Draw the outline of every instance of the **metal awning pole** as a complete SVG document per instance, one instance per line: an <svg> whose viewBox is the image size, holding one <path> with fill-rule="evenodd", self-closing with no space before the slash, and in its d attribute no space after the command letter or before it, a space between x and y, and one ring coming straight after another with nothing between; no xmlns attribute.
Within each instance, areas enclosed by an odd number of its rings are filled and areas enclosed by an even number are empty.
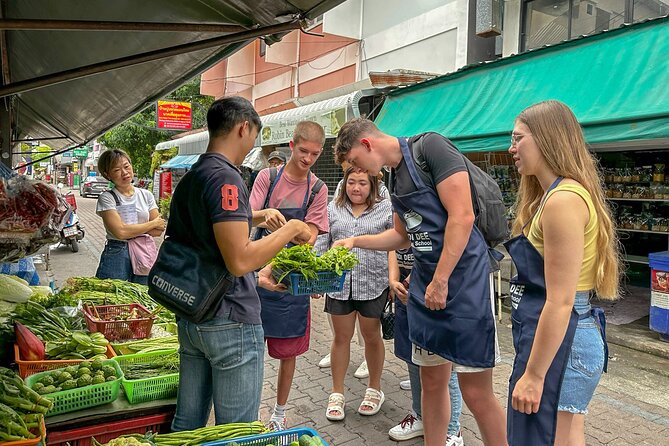
<svg viewBox="0 0 669 446"><path fill-rule="evenodd" d="M12 168L12 155L11 128L10 124L11 120L10 110L11 104L9 99L0 100L0 162L9 168Z"/></svg>
<svg viewBox="0 0 669 446"><path fill-rule="evenodd" d="M264 27L220 37L175 46L131 56L116 59L34 78L16 82L0 87L0 97L21 93L108 71L131 66L182 54L249 40L262 36L286 32L296 29L300 29L301 25L299 21L285 23Z"/></svg>
<svg viewBox="0 0 669 446"><path fill-rule="evenodd" d="M170 23L144 22L91 21L69 20L48 20L26 19L2 19L0 22L0 30L4 30L63 31L145 31L168 32L198 32L221 33L233 33L242 32L250 29L239 25L227 24Z"/></svg>

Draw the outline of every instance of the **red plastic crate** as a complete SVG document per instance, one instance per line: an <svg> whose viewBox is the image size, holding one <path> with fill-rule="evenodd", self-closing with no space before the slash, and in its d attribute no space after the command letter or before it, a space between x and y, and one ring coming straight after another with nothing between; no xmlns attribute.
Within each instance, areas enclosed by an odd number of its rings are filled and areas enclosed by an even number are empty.
<svg viewBox="0 0 669 446"><path fill-rule="evenodd" d="M46 442L47 446L66 446L67 442L71 446L90 446L93 437L99 442L104 444L122 435L137 433L138 434L143 434L149 431L156 433L170 433L171 423L174 415L173 411L168 413L139 417L128 420L121 420L84 427L61 431L55 431L50 428L47 434Z"/></svg>
<svg viewBox="0 0 669 446"><path fill-rule="evenodd" d="M143 339L149 336L154 321L156 317L149 312L145 307L138 303L122 305L104 305L94 306L85 304L83 310L89 332L100 332L110 341L130 339ZM115 316L129 313L135 309L138 311L140 317L136 319L126 320L110 320Z"/></svg>

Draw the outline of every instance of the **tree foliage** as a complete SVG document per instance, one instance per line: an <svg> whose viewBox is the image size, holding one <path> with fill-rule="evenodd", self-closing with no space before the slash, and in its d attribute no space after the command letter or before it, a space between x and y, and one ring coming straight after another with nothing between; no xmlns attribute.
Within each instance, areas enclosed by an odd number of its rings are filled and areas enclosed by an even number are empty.
<svg viewBox="0 0 669 446"><path fill-rule="evenodd" d="M132 159L135 172L138 177L145 177L149 175L151 163L151 156L156 145L161 142L169 140L176 133L180 131L158 129L156 123L156 108L155 104L143 110L104 134L99 141L109 148L114 148L126 151ZM199 95L200 81L199 75L164 98L166 99L193 102L193 129L206 127L206 112L213 101L213 97Z"/></svg>

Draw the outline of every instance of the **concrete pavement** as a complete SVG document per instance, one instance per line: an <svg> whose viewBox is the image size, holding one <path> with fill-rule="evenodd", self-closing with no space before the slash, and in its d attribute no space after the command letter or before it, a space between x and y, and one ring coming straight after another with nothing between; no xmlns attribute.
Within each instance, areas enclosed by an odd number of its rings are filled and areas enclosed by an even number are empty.
<svg viewBox="0 0 669 446"><path fill-rule="evenodd" d="M294 383L288 406L288 421L290 426L305 426L314 428L333 446L370 446L399 444L388 439L387 431L401 420L411 408L410 392L399 389L399 381L407 378L406 365L392 355L392 341L386 341L386 359L382 383L387 400L379 413L372 417L362 417L356 410L364 394L366 382L353 377L353 372L363 359L362 348L353 342L351 350L351 363L346 381L346 419L342 422L331 422L325 419L325 409L331 386L330 370L318 368L317 363L329 350L331 338L328 324L323 311L323 301L312 301L312 331L311 350L298 359ZM604 375L590 406L590 413L586 418L587 445L598 446L647 445L651 446L669 445L669 359L611 344L609 373ZM61 285L69 276L94 276L104 243L104 230L101 219L94 214L96 199L77 197L79 217L85 226L86 238L80 243L80 253L71 253L65 246L52 251L51 262L57 285ZM494 389L499 401L505 407L513 356L509 317L505 314L499 328L502 362L494 371ZM265 378L261 416L266 421L275 401L278 361L266 357ZM464 439L467 446L482 445L477 426L469 411L465 407L461 420ZM422 437L400 443L409 446L422 444Z"/></svg>

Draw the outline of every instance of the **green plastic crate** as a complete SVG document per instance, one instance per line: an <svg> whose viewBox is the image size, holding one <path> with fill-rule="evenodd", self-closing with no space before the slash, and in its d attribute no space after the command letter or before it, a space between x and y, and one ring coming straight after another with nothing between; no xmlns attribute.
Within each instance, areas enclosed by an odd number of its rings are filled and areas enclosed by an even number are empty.
<svg viewBox="0 0 669 446"><path fill-rule="evenodd" d="M128 400L131 404L135 404L143 402L175 397L177 393L179 382L179 372L171 374L141 379L129 380L124 377L121 382ZM122 370L129 364L145 363L156 357L160 357L171 354L178 354L176 349L171 349L152 352L118 356L114 358Z"/></svg>
<svg viewBox="0 0 669 446"><path fill-rule="evenodd" d="M115 401L118 395L123 375L122 371L117 362L110 360L105 360L102 364L113 366L116 370L117 379L113 381L67 390L52 393L43 396L52 400L54 404L52 408L47 412L46 417L77 411L109 403ZM42 377L53 372L53 370L35 374L30 376L25 379L26 385L30 387Z"/></svg>

